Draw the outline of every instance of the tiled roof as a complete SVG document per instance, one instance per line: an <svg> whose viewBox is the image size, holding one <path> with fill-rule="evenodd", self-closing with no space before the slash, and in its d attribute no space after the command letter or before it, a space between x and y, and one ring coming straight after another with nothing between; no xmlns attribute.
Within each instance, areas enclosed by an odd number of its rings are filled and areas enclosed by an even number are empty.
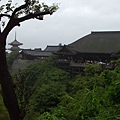
<svg viewBox="0 0 120 120"><path fill-rule="evenodd" d="M75 55L77 52L74 48L70 46L65 45L63 46L59 49L59 50L55 52L55 54L59 54L70 55Z"/></svg>
<svg viewBox="0 0 120 120"><path fill-rule="evenodd" d="M44 51L54 52L58 51L61 47L62 46L47 46Z"/></svg>
<svg viewBox="0 0 120 120"><path fill-rule="evenodd" d="M120 50L120 31L108 31L104 32L91 32L91 34L87 35L86 36L81 38L74 42L68 45L73 46L73 48L80 52L93 53L112 53L116 52Z"/></svg>
<svg viewBox="0 0 120 120"><path fill-rule="evenodd" d="M23 48L22 53L23 53L27 55L39 57L46 57L51 55L52 53L53 52L49 52L38 50L24 49Z"/></svg>

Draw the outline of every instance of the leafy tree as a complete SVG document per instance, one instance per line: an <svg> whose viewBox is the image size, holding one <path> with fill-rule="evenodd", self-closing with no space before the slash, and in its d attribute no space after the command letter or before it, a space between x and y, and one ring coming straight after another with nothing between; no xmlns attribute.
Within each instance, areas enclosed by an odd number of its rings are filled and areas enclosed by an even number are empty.
<svg viewBox="0 0 120 120"><path fill-rule="evenodd" d="M53 115L48 112L44 112L42 115L37 118L37 120L60 120L55 116Z"/></svg>
<svg viewBox="0 0 120 120"><path fill-rule="evenodd" d="M24 69L20 71L16 74L15 74L12 76L14 81L15 81L16 89L15 89L17 94L19 105L20 108L22 113L22 116L25 116L27 111L29 110L29 102L30 98L33 94L34 93L35 85L38 80L38 77L43 75L44 72L46 68L47 68L45 63L43 62L37 62L39 63L34 63L28 66Z"/></svg>
<svg viewBox="0 0 120 120"><path fill-rule="evenodd" d="M41 88L40 88L38 93L37 94L35 98L35 102L34 100L35 103L36 101L34 110L40 113L40 114L45 112L49 112L52 108L56 107L57 105L60 101L61 96L65 95L65 86L60 83L61 82L55 82L51 81L47 84L42 84Z"/></svg>
<svg viewBox="0 0 120 120"><path fill-rule="evenodd" d="M70 81L71 87L71 92L61 98L61 102L59 103L57 108L54 109L51 115L53 115L59 119L64 120L72 120L74 117L74 120L115 120L119 119L120 111L120 89L119 91L120 85L120 75L116 69L114 70L106 70L98 74L95 73L97 72L92 72L92 74L87 74L87 76L78 76L72 81Z"/></svg>
<svg viewBox="0 0 120 120"><path fill-rule="evenodd" d="M89 64L85 67L84 72L87 74L85 75L94 76L96 73L97 75L100 71L100 66L96 64Z"/></svg>
<svg viewBox="0 0 120 120"><path fill-rule="evenodd" d="M25 98L26 94L30 93L31 95L26 97L29 99L25 99L24 103L28 106L28 110L24 120L48 120L72 120L74 117L74 120L114 120L119 119L120 111L120 89L119 91L120 85L120 75L118 71L114 70L110 70L98 71L95 67L94 72L92 70L92 74L88 74L85 76L79 75L72 79L71 79L69 74L66 72L53 66L51 59L47 59L46 61L34 64L29 66L25 69L21 71L21 76L23 79L23 84L21 80L20 84L20 86L16 84L17 88L21 88L22 89L19 90L24 90L23 95L25 97L19 97L21 98ZM68 84L69 86L70 84L69 92L67 89ZM91 69L94 66L90 66ZM23 87L24 85L25 89L22 88ZM19 92L17 92L18 94L19 96Z"/></svg>
<svg viewBox="0 0 120 120"><path fill-rule="evenodd" d="M0 93L0 120L9 120L9 116L7 111L3 103L2 96Z"/></svg>
<svg viewBox="0 0 120 120"><path fill-rule="evenodd" d="M19 105L21 110L24 115L25 116L27 112L27 117L25 117L26 120L32 118L28 116L31 115L29 114L33 115L32 112L36 115L36 112L34 111L38 111L42 113L47 111L48 110L49 110L58 104L60 100L60 97L66 93L67 83L71 78L70 79L70 74L60 69L55 67L53 63L54 60L52 55L52 59L51 57L45 60L45 61L34 63L28 66L24 69L20 71L20 72L13 76L15 82L17 95L18 97ZM53 59L52 61L50 60ZM34 120L34 117L33 118Z"/></svg>
<svg viewBox="0 0 120 120"><path fill-rule="evenodd" d="M24 4L22 5L15 4L15 6L12 5L12 0L9 0L6 4L2 5L0 5L0 22L2 23L3 29L2 31L0 28L0 80L3 94L3 98L5 106L6 106L9 113L10 119L13 120L18 120L22 119L22 117L20 113L20 111L17 100L16 95L14 89L12 78L8 70L8 66L7 65L5 48L6 44L6 39L11 30L16 26L20 26L20 22L21 23L27 20L37 18L35 19L42 20L43 20L44 15L48 15L48 14L52 15L58 8L58 6L54 4L51 6L49 6L44 3L39 4L39 0L24 0ZM8 18L8 21L7 23L3 20L4 17Z"/></svg>
<svg viewBox="0 0 120 120"><path fill-rule="evenodd" d="M14 61L17 57L19 53L19 51L14 51L12 52L7 54L7 64L9 69L11 69L11 65L12 65Z"/></svg>

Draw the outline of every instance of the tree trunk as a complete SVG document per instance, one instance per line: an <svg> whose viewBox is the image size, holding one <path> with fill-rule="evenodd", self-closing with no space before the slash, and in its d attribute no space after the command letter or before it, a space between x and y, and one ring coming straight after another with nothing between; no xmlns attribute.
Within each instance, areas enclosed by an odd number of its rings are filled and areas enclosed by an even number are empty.
<svg viewBox="0 0 120 120"><path fill-rule="evenodd" d="M11 120L21 120L20 117L20 112L17 99L15 92L13 83L12 78L8 70L6 58L5 45L6 37L3 37L0 33L0 81L2 89L3 99L5 105L7 109Z"/></svg>

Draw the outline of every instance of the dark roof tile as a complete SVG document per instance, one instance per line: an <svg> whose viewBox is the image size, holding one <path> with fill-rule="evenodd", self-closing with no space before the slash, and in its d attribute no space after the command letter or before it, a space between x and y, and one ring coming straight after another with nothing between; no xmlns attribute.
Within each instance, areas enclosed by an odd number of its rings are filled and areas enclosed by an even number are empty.
<svg viewBox="0 0 120 120"><path fill-rule="evenodd" d="M108 31L104 32L91 32L91 34L87 35L86 36L81 38L74 42L69 45L74 47L73 48L80 52L93 53L112 53L120 50L120 31Z"/></svg>
<svg viewBox="0 0 120 120"><path fill-rule="evenodd" d="M38 57L47 57L53 54L51 53L53 52L40 51L36 50L38 51L29 49L23 49L22 52L23 53L27 55Z"/></svg>
<svg viewBox="0 0 120 120"><path fill-rule="evenodd" d="M58 51L61 47L62 46L47 46L44 51L54 52Z"/></svg>
<svg viewBox="0 0 120 120"><path fill-rule="evenodd" d="M14 42L9 43L9 45L19 45L17 46L22 45L24 45L16 40L12 41Z"/></svg>

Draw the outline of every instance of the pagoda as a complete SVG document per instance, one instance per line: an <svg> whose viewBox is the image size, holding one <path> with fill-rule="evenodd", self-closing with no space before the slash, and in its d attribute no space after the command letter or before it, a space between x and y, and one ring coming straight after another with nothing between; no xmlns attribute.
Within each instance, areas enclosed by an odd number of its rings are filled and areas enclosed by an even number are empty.
<svg viewBox="0 0 120 120"><path fill-rule="evenodd" d="M22 45L23 45L23 44L17 41L16 38L16 31L15 34L15 40L7 45L11 45L12 47L8 50L13 51L17 51L21 50L19 46Z"/></svg>

